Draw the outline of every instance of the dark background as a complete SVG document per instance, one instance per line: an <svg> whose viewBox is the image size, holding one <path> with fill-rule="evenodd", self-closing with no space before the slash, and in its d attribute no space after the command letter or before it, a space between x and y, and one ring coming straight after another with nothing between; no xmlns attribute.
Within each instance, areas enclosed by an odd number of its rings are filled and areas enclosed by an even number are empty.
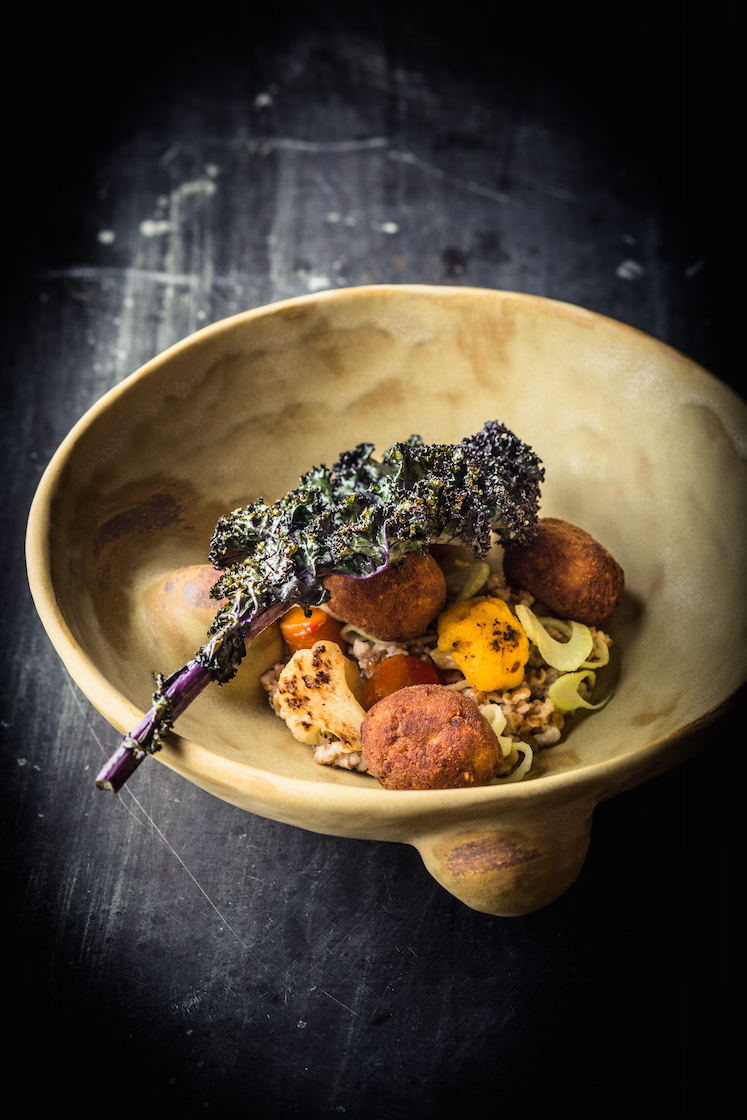
<svg viewBox="0 0 747 1120"><path fill-rule="evenodd" d="M28 508L42 470L70 427L104 392L158 351L208 321L319 285L388 282L452 283L527 291L580 304L641 328L690 355L735 387L733 265L740 252L734 193L735 97L732 5L712 4L699 11L654 4L290 4L28 5L5 17L3 392L3 738L5 962L13 1036L6 1084L22 1083L29 1105L70 1101L86 1114L137 1108L144 1116L444 1117L463 1107L486 1117L519 1107L530 1117L558 1107L636 1115L690 1114L703 1093L713 1114L731 1115L734 1051L722 1006L734 1000L736 796L726 757L739 743L736 714L722 725L710 751L597 809L590 856L576 885L547 910L511 921L470 912L433 882L409 847L322 837L253 817L209 797L156 764L143 766L118 800L96 793L91 778L118 738L71 683L38 622L24 577L23 536ZM217 189L209 206L183 204L177 233L147 237L141 222L172 219L180 184L214 178ZM191 279L169 303L153 276L178 267ZM385 138L381 149L354 148L370 138Z"/></svg>

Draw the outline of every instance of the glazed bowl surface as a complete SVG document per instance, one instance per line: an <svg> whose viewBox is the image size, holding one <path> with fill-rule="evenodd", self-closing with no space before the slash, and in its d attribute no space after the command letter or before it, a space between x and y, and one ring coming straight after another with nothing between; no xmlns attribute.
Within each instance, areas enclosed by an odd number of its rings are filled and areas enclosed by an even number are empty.
<svg viewBox="0 0 747 1120"><path fill-rule="evenodd" d="M747 407L728 387L683 355L630 327L576 307L532 296L490 290L402 285L342 289L265 306L212 325L161 354L108 393L76 425L48 466L32 506L27 541L29 579L41 620L65 665L90 702L122 733L131 729L150 706L154 671L169 673L191 657L205 636L199 612L178 627L159 617L157 590L175 570L205 563L216 518L260 497L270 502L296 484L301 473L366 440L380 451L415 432L427 442L456 442L497 418L533 447L546 466L540 513L578 523L607 547L626 570L626 595L608 625L615 653L604 679L614 697L604 710L570 719L560 744L536 755L531 775L521 783L465 790L391 792L366 775L320 766L271 711L259 677L280 655L280 638L273 628L252 646L234 682L208 688L183 716L157 760L228 802L273 819L329 834L415 843L432 875L467 905L494 914L523 914L556 899L579 874L588 845L594 805L663 771L693 752L716 717L733 701L745 680Z"/></svg>

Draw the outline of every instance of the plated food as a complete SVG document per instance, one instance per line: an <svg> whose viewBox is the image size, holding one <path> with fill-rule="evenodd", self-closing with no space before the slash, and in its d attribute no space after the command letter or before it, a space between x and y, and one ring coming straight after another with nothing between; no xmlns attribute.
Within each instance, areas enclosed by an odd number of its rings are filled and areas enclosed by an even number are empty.
<svg viewBox="0 0 747 1120"><path fill-rule="evenodd" d="M535 752L557 745L573 712L604 707L610 695L592 702L597 671L608 663L612 639L597 625L607 619L619 601L624 587L624 572L607 551L577 526L555 519L538 519L534 540L516 547L520 562L514 563L513 548L504 549L503 571L457 555L463 550L439 548L440 563L430 554L411 554L405 563L367 581L336 577L330 602L307 617L296 607L279 624L286 643L286 657L261 677L272 706L296 739L313 747L315 762L370 774L388 789L442 789L520 781L530 773ZM552 601L560 617L549 617L548 598ZM594 623L581 622L571 616L577 610ZM520 573L511 587L506 570ZM541 601L527 586L546 595Z"/></svg>
<svg viewBox="0 0 747 1120"><path fill-rule="evenodd" d="M210 592L219 606L206 643L188 663L167 678L157 673L152 707L96 779L100 788L117 790L147 753L158 751L177 718L210 681L225 683L233 678L250 642L279 619L289 656L262 677L272 704L295 738L315 747L315 761L373 774L387 789L453 788L522 779L531 769L533 751L558 741L566 713L595 706L589 696L596 670L608 661L609 637L571 616L577 608L597 623L609 614L623 591L623 571L606 551L584 532L559 520L538 521L539 487L545 472L536 454L499 422L490 420L481 431L455 445L424 445L418 436L392 446L378 462L369 443L343 453L331 468L313 467L293 490L269 507L262 499L217 521L209 557L222 574ZM496 536L510 559L515 548L517 587L511 587L484 562ZM560 618L543 618L531 610L538 592L557 606ZM443 563L459 548L469 550L470 562L454 559L450 585Z"/></svg>

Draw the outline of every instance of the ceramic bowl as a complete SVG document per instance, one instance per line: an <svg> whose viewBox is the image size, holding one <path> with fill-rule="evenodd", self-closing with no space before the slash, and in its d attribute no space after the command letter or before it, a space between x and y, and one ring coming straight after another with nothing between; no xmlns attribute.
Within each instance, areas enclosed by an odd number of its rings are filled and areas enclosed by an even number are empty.
<svg viewBox="0 0 747 1120"><path fill-rule="evenodd" d="M744 683L747 408L729 388L683 355L631 328L580 308L532 296L488 290L402 285L344 289L283 301L218 322L164 352L112 390L82 418L55 454L36 493L27 533L30 584L44 627L74 679L94 706L122 733L132 728L151 704L153 670L169 673L190 657L205 638L199 611L180 628L162 608L164 582L174 570L204 563L217 516L262 496L269 502L296 484L300 473L365 440L381 450L415 432L428 442L456 442L496 417L532 446L547 468L540 513L578 523L606 546L626 570L626 593L609 626L615 653L606 678L615 695L603 711L571 720L560 744L538 754L530 777L514 785L443 791L386 792L371 776L320 766L271 711L258 677L279 655L279 637L271 630L250 651L234 683L209 687L177 722L177 734L147 766L165 765L218 797L256 814L326 834L412 843L435 878L468 906L488 913L514 916L541 908L565 891L583 867L595 804L670 768L695 750L704 732Z"/></svg>

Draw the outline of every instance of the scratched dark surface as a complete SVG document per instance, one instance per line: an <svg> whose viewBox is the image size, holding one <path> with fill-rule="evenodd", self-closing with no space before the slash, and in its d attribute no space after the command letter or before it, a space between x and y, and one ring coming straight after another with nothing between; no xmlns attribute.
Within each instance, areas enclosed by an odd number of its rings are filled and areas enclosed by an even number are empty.
<svg viewBox="0 0 747 1120"><path fill-rule="evenodd" d="M489 1116L520 1106L530 1118L562 1103L586 1116L615 1102L626 1115L670 1113L710 1089L712 1110L729 1116L729 1044L717 1028L735 971L736 793L725 777L739 739L736 715L721 728L714 750L597 809L591 853L577 884L545 911L510 921L471 912L436 885L410 847L323 837L254 817L212 798L155 763L143 765L118 799L95 791L92 778L118 737L71 683L36 617L26 583L22 537L33 491L54 449L87 407L144 361L198 327L238 310L321 288L376 282L455 283L526 291L587 306L652 333L736 385L732 299L733 197L727 6L711 5L697 23L671 24L665 6L629 4L473 8L463 5L374 4L356 13L343 4L290 5L274 15L248 4L124 6L102 27L93 5L67 5L43 22L27 13L8 18L8 55L20 58L27 79L7 90L3 398L3 823L6 1016L15 1029L5 1083L22 1080L29 1103L70 1102L97 1116L122 1106L147 1116L442 1118L461 1108Z"/></svg>

